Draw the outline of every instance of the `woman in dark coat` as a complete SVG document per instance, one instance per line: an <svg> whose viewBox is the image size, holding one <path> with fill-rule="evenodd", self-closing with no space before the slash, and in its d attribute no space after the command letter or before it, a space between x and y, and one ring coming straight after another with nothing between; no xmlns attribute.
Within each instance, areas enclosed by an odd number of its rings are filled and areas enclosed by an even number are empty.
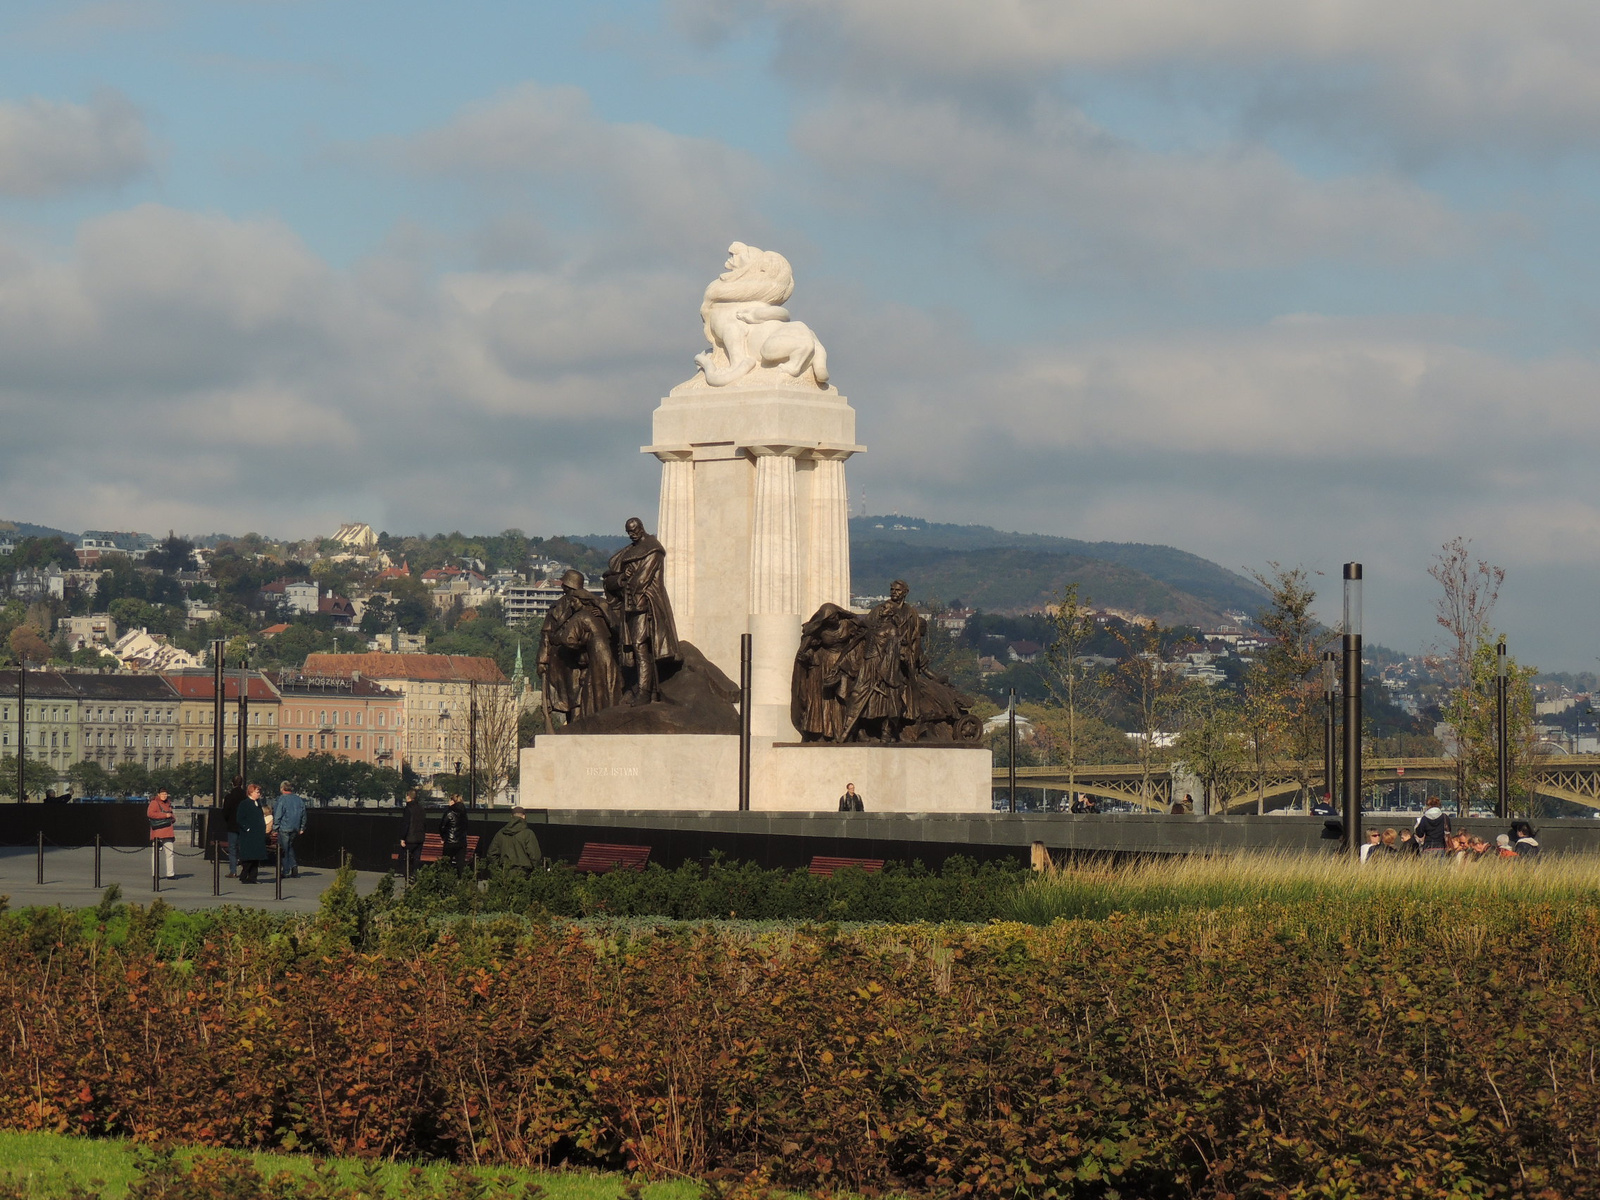
<svg viewBox="0 0 1600 1200"><path fill-rule="evenodd" d="M239 804L236 817L239 833L240 883L251 884L257 883L259 867L267 858L265 809L261 801L259 785L251 784L247 790L246 798Z"/></svg>

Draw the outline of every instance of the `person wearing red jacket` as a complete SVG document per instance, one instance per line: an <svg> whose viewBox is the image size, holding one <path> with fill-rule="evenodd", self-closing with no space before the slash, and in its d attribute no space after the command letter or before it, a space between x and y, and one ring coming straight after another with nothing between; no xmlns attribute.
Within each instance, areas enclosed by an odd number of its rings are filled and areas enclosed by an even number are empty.
<svg viewBox="0 0 1600 1200"><path fill-rule="evenodd" d="M161 865L160 861L163 851L165 855L165 877L170 880L176 879L175 868L175 821L174 812L165 788L159 788L147 805L147 817L150 829L154 869L159 873Z"/></svg>

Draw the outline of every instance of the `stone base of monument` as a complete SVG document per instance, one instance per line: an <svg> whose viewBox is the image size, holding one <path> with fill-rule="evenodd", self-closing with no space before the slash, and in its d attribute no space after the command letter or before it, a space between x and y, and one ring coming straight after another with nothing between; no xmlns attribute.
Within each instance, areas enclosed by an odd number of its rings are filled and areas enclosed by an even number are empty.
<svg viewBox="0 0 1600 1200"><path fill-rule="evenodd" d="M738 810L739 738L725 735L542 735L520 754L520 803L531 808L613 810ZM992 754L986 747L947 744L841 745L758 742L752 746L751 810L835 812L839 796L852 781L870 812L987 812L992 810Z"/></svg>

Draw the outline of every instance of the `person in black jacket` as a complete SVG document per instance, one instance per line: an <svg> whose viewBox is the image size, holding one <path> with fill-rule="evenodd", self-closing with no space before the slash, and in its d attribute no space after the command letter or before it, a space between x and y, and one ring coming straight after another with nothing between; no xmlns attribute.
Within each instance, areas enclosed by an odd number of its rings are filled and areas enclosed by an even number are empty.
<svg viewBox="0 0 1600 1200"><path fill-rule="evenodd" d="M402 815L402 842L407 879L414 878L420 869L422 853L425 841L425 810L414 789L407 792Z"/></svg>
<svg viewBox="0 0 1600 1200"><path fill-rule="evenodd" d="M227 840L229 866L228 877L233 878L237 876L239 868L239 837L238 808L246 797L242 776L234 775L231 788L225 793L221 809L221 814Z"/></svg>
<svg viewBox="0 0 1600 1200"><path fill-rule="evenodd" d="M468 844L467 815L461 796L456 795L441 817L440 832L444 857L452 862L458 874L465 869Z"/></svg>
<svg viewBox="0 0 1600 1200"><path fill-rule="evenodd" d="M864 812L864 804L862 798L856 791L853 783L847 783L845 793L840 796L838 806L838 812Z"/></svg>

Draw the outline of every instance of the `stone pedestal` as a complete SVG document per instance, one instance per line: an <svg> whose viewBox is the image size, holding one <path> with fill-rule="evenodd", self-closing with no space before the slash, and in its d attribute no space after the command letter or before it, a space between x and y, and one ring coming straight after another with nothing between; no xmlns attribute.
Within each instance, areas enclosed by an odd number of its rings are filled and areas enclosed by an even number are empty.
<svg viewBox="0 0 1600 1200"><path fill-rule="evenodd" d="M557 735L541 735L521 752L519 802L529 807L550 809L738 811L738 737L714 735ZM991 754L986 748L967 746L799 745L767 742L752 745L751 811L833 812L847 783L854 783L870 812L987 812L992 810Z"/></svg>
<svg viewBox="0 0 1600 1200"><path fill-rule="evenodd" d="M752 634L753 684L752 728L757 737L781 741L797 737L789 719L790 683L801 623L823 603L850 604L848 501L844 475L844 461L865 448L855 444L855 412L838 390L806 384L709 388L697 378L666 396L653 415L653 444L643 449L663 462L657 534L667 551L667 584L680 634L732 678L739 678L739 636Z"/></svg>

